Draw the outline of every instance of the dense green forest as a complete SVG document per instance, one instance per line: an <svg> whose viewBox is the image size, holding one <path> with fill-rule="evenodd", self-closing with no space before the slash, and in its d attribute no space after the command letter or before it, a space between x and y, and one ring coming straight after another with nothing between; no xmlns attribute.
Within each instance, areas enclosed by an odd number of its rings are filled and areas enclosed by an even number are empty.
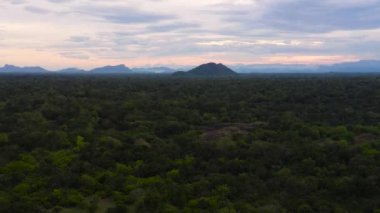
<svg viewBox="0 0 380 213"><path fill-rule="evenodd" d="M346 75L262 75L228 78L204 79L184 79L166 76L130 76L0 75L0 213L32 212L216 212L224 213L247 212L271 213L292 212L351 212L380 213L380 75L347 76Z"/></svg>

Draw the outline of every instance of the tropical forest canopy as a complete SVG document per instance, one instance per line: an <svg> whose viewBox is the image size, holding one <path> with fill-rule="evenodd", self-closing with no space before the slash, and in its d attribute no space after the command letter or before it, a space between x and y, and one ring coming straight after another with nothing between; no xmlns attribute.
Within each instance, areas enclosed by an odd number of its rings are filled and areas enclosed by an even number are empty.
<svg viewBox="0 0 380 213"><path fill-rule="evenodd" d="M380 212L380 75L327 75L260 75L206 79L184 79L167 76L132 76L0 75L0 212L209 212Z"/></svg>

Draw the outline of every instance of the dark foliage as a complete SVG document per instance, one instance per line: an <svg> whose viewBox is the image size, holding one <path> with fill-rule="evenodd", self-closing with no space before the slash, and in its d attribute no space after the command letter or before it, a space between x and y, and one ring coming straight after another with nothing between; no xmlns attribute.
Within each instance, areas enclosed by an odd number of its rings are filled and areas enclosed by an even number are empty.
<svg viewBox="0 0 380 213"><path fill-rule="evenodd" d="M76 76L12 76L0 75L0 212L55 212L84 210L90 212L329 212L380 212L380 77L376 75L370 76L289 76L259 76L213 79L176 79L168 77Z"/></svg>

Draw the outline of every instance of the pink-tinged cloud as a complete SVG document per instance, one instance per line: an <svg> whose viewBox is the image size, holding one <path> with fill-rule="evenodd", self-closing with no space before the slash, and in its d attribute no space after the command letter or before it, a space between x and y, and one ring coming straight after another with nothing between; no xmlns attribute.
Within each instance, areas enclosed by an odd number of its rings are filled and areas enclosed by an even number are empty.
<svg viewBox="0 0 380 213"><path fill-rule="evenodd" d="M333 0L307 1L297 1L269 0L265 1L245 0L209 0L199 1L177 0L154 1L150 0L102 0L92 1L60 0L25 0L21 1L0 1L0 64L38 65L50 68L76 67L89 68L111 64L125 64L129 66L160 65L195 65L206 62L213 61L229 64L266 64L270 63L299 64L325 64L365 59L380 59L380 16L378 12L380 2L373 0L360 1L356 0L344 1Z"/></svg>

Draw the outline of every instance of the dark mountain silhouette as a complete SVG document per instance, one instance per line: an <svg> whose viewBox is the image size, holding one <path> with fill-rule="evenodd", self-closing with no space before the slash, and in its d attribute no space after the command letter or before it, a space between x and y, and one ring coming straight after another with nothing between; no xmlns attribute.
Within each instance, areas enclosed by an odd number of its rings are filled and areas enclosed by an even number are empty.
<svg viewBox="0 0 380 213"><path fill-rule="evenodd" d="M123 64L115 66L108 66L92 69L94 70L90 70L90 73L101 74L123 74L130 73L133 71L127 67Z"/></svg>
<svg viewBox="0 0 380 213"><path fill-rule="evenodd" d="M380 72L380 61L378 60L360 60L362 61L354 62L350 62L335 64L327 66L321 66L319 67L319 71L323 72L327 72L348 73L371 73Z"/></svg>
<svg viewBox="0 0 380 213"><path fill-rule="evenodd" d="M49 71L45 69L37 66L35 67L19 67L12 65L10 65L6 64L5 66L0 68L0 72L9 73L45 73Z"/></svg>
<svg viewBox="0 0 380 213"><path fill-rule="evenodd" d="M220 63L219 64L213 63L208 63L199 66L187 72L177 72L172 75L177 76L190 76L209 77L229 76L233 76L238 74L226 66Z"/></svg>

